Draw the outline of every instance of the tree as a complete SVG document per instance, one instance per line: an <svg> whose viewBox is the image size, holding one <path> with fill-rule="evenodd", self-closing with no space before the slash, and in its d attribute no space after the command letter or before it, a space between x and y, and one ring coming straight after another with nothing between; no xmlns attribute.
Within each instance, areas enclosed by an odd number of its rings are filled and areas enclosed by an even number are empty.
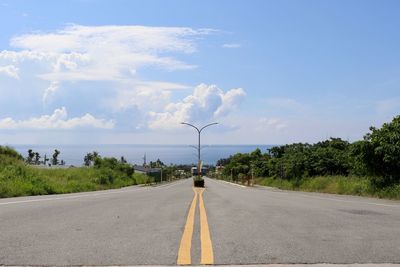
<svg viewBox="0 0 400 267"><path fill-rule="evenodd" d="M307 171L309 176L320 175L347 175L350 171L349 149L350 145L348 142L343 140L339 138L331 138L328 140L326 140L313 145L311 151L309 158L309 165Z"/></svg>
<svg viewBox="0 0 400 267"><path fill-rule="evenodd" d="M281 158L283 156L285 148L285 146L276 146L274 147L273 147L269 149L268 150L269 155L272 157L277 158Z"/></svg>
<svg viewBox="0 0 400 267"><path fill-rule="evenodd" d="M35 152L34 155L34 163L35 165L39 165L40 163L40 158L41 158L39 153L37 152Z"/></svg>
<svg viewBox="0 0 400 267"><path fill-rule="evenodd" d="M47 165L48 160L49 162L49 157L48 159L46 154L45 153L43 160L43 164L46 165Z"/></svg>
<svg viewBox="0 0 400 267"><path fill-rule="evenodd" d="M348 142L339 138L333 138L313 144L301 143L296 143L273 147L268 150L268 154L264 154L258 149L248 154L238 153L227 158L218 160L217 165L223 164L225 168L223 169L222 174L227 177L231 176L235 180L239 177L246 177L249 173L253 173L256 177L279 177L283 179L298 181L305 177L321 176L326 175L341 175L346 176L350 174L362 176L370 176L375 186L380 187L390 186L394 184L400 184L400 116L396 116L391 122L385 124L379 129L371 127L370 132L365 135L364 140L355 142L351 144Z"/></svg>
<svg viewBox="0 0 400 267"><path fill-rule="evenodd" d="M92 153L87 153L84 158L84 165L87 166L91 166L92 163L94 158Z"/></svg>
<svg viewBox="0 0 400 267"><path fill-rule="evenodd" d="M232 156L231 156L228 158L219 159L216 164L216 166L224 166L229 164L232 158Z"/></svg>
<svg viewBox="0 0 400 267"><path fill-rule="evenodd" d="M55 150L52 157L52 165L58 165L59 163L58 157L60 153L60 150L59 152L56 148Z"/></svg>
<svg viewBox="0 0 400 267"><path fill-rule="evenodd" d="M152 168L160 168L164 166L166 166L160 159L156 159L158 160L154 162L152 161L150 161L149 166Z"/></svg>
<svg viewBox="0 0 400 267"><path fill-rule="evenodd" d="M373 176L373 182L379 186L386 186L400 182L400 116L396 116L390 123L384 123L380 130L374 127L370 127L370 132L365 135L364 140L357 143L353 149L353 154L357 155L358 164L363 166L368 174Z"/></svg>
<svg viewBox="0 0 400 267"><path fill-rule="evenodd" d="M28 151L28 155L26 161L28 164L32 164L33 163L33 159L35 155L35 154L32 149L29 149Z"/></svg>
<svg viewBox="0 0 400 267"><path fill-rule="evenodd" d="M93 160L100 157L99 153L97 151L93 151L92 155L93 153Z"/></svg>
<svg viewBox="0 0 400 267"><path fill-rule="evenodd" d="M90 166L95 165L96 159L97 161L102 158L101 157L98 152L94 151L91 153L87 153L84 158L84 165L86 166Z"/></svg>

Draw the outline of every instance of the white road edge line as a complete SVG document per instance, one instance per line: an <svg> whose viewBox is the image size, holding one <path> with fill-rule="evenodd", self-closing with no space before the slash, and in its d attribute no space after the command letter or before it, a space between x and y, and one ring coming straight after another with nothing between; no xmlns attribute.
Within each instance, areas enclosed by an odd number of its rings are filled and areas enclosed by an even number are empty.
<svg viewBox="0 0 400 267"><path fill-rule="evenodd" d="M377 206L392 207L400 208L400 204L398 205L387 204L379 203L367 202L359 201L355 201L339 199L324 197L312 196L301 194L298 195L304 197L308 198L312 198L325 200L329 200L339 202L353 203L362 204L373 205ZM345 196L344 194L343 196Z"/></svg>
<svg viewBox="0 0 400 267"><path fill-rule="evenodd" d="M36 199L24 200L16 201L4 202L0 202L0 206L5 205L17 204L28 203L40 202L56 200L74 199L87 197L96 196L108 195L113 194L126 193L136 191L140 191L140 189L144 189L146 187L139 187L129 190L123 190L123 188L121 188L122 190L115 189L118 191L106 192L100 192L96 193L94 192L86 194L82 194L70 196L51 197L45 198ZM174 183L168 184L154 188L151 189L153 189L170 187L181 183L176 183L172 182Z"/></svg>
<svg viewBox="0 0 400 267"><path fill-rule="evenodd" d="M136 188L133 190L125 190L109 192L96 193L88 194L83 194L71 196L54 197L46 198L34 199L17 201L3 202L0 203L0 205L18 204L21 203L39 202L55 200L73 199L80 198L94 196L108 195L113 194L130 192L137 191L142 188Z"/></svg>
<svg viewBox="0 0 400 267"><path fill-rule="evenodd" d="M237 186L243 188L248 188L246 186L237 184L235 183L230 182L223 180L215 180L216 182L219 181L217 182L222 182L232 185ZM214 180L212 178L209 179Z"/></svg>

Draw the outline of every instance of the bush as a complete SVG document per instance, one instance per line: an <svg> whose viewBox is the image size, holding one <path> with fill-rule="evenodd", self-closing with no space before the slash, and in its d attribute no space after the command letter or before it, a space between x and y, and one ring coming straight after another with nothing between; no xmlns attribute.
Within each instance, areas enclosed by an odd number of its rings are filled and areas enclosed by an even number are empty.
<svg viewBox="0 0 400 267"><path fill-rule="evenodd" d="M0 146L0 155L4 155L9 157L12 158L19 160L23 160L22 154L21 156L17 151L16 152L13 148L6 146Z"/></svg>
<svg viewBox="0 0 400 267"><path fill-rule="evenodd" d="M148 176L144 174L139 174L135 173L133 176L136 182L136 184L148 184L153 182L153 178Z"/></svg>
<svg viewBox="0 0 400 267"><path fill-rule="evenodd" d="M102 167L100 174L98 178L98 183L102 185L112 184L114 182L114 178L113 173L111 169L103 168Z"/></svg>

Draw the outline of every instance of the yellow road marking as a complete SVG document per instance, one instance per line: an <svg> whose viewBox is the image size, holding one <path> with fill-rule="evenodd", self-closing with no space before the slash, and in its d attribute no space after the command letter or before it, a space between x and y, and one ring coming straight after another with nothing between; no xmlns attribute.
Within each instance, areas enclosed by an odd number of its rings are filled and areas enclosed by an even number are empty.
<svg viewBox="0 0 400 267"><path fill-rule="evenodd" d="M177 264L180 265L190 265L191 263L191 247L193 231L194 223L195 211L198 193L197 191L193 190L195 194L194 195L188 214L187 220L186 223L182 237L178 254Z"/></svg>
<svg viewBox="0 0 400 267"><path fill-rule="evenodd" d="M191 248L193 232L195 215L196 206L197 202L197 198L199 198L200 224L200 230L201 252L201 259L200 264L209 265L214 263L213 249L210 234L206 211L202 195L205 189L193 188L194 193L195 193L189 210L187 219L181 241L178 253L177 265L191 265Z"/></svg>
<svg viewBox="0 0 400 267"><path fill-rule="evenodd" d="M213 250L212 243L210 235L209 227L207 219L206 210L204 204L202 195L204 191L204 189L198 189L199 195L199 199L200 221L200 226L201 248L201 260L200 264L213 264L214 262Z"/></svg>

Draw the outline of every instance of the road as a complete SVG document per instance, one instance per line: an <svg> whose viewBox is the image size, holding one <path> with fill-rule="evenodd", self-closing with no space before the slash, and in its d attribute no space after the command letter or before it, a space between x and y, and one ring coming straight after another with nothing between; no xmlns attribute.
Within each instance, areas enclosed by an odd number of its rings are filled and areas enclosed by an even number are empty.
<svg viewBox="0 0 400 267"><path fill-rule="evenodd" d="M248 188L206 178L206 189L194 191L191 178L156 187L129 187L117 190L61 195L9 198L0 200L0 265L140 265L257 264L280 263L400 263L400 202L367 198L312 193L283 191L269 188Z"/></svg>

